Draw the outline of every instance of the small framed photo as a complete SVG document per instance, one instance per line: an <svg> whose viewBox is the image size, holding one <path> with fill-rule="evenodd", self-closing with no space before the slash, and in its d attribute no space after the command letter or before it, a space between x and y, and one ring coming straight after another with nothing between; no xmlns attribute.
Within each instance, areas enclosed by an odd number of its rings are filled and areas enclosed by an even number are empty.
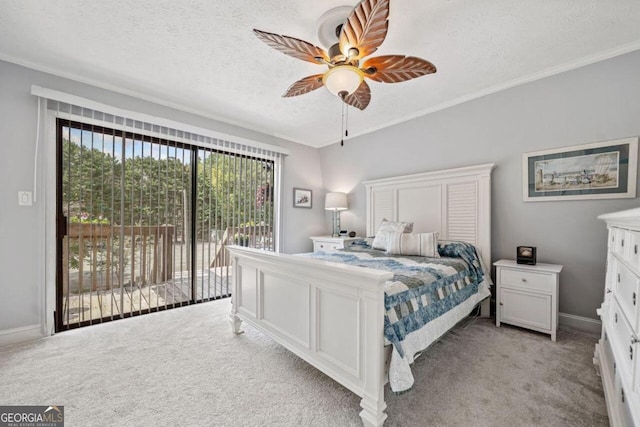
<svg viewBox="0 0 640 427"><path fill-rule="evenodd" d="M312 191L308 189L293 188L293 207L302 208L312 208Z"/></svg>
<svg viewBox="0 0 640 427"><path fill-rule="evenodd" d="M521 264L536 265L536 247L530 246L517 246L517 263Z"/></svg>

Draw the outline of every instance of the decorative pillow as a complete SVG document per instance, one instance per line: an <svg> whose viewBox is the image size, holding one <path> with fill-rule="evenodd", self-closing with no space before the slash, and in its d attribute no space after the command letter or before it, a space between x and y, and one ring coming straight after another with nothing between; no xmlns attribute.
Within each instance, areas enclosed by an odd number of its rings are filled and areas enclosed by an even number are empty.
<svg viewBox="0 0 640 427"><path fill-rule="evenodd" d="M388 254L405 255L413 255L438 258L440 256L438 250L437 242L438 232L432 232L430 233L418 233L414 234L410 233L390 233L388 237L388 242L386 250Z"/></svg>
<svg viewBox="0 0 640 427"><path fill-rule="evenodd" d="M388 221L384 218L383 218L377 232L372 244L371 243L372 248L377 249L386 250L387 248L388 235L391 233L411 233L413 229L413 223L407 222L394 222Z"/></svg>

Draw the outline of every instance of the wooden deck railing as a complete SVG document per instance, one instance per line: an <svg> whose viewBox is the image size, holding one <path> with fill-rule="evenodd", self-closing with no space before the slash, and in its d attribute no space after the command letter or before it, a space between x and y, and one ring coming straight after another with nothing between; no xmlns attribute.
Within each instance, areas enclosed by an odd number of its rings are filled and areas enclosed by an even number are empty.
<svg viewBox="0 0 640 427"><path fill-rule="evenodd" d="M238 245L262 249L270 248L272 244L273 235L271 226L241 226L239 227L227 227L224 232L220 240L216 246L215 254L210 265L211 268L226 266L230 264L229 257L224 248L228 245Z"/></svg>
<svg viewBox="0 0 640 427"><path fill-rule="evenodd" d="M152 284L165 282L173 277L173 241L175 230L174 225L140 226L124 226L95 224L71 223L68 227L68 232L63 242L63 273L64 293L68 295L69 289L68 264L72 255L77 261L78 277L77 291L82 292L85 288L85 271L89 270L89 279L91 290L104 289L112 289L115 280L117 288L124 283L120 283L122 277L127 277L131 283ZM120 253L121 244L125 247L125 256L113 255ZM114 250L115 245L119 246Z"/></svg>

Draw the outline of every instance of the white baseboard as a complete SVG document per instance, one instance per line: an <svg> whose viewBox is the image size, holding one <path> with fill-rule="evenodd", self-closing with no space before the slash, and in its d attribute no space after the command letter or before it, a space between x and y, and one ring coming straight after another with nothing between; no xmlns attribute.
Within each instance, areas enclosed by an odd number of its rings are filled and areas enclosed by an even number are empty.
<svg viewBox="0 0 640 427"><path fill-rule="evenodd" d="M0 331L0 346L12 344L32 340L39 339L43 337L40 325L31 325L22 327Z"/></svg>
<svg viewBox="0 0 640 427"><path fill-rule="evenodd" d="M601 331L602 325L600 320L578 316L560 312L558 316L560 325L569 327L592 334L596 335L600 335Z"/></svg>
<svg viewBox="0 0 640 427"><path fill-rule="evenodd" d="M6 345L43 338L40 325L31 325L23 327L0 331L0 346ZM560 312L558 316L559 324L596 335L601 334L601 322L598 320L569 314Z"/></svg>

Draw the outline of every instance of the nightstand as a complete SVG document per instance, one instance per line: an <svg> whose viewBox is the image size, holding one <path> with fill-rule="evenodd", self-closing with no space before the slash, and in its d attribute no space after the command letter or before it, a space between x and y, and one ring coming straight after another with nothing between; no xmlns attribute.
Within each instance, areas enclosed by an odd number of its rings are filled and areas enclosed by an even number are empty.
<svg viewBox="0 0 640 427"><path fill-rule="evenodd" d="M341 249L350 246L353 242L361 240L362 238L356 237L352 238L348 237L315 236L309 237L313 242L313 252L324 251L331 251Z"/></svg>
<svg viewBox="0 0 640 427"><path fill-rule="evenodd" d="M496 267L496 326L505 323L514 325L545 333L550 334L552 341L556 341L558 309L559 274L564 266L560 265L548 264L541 263L534 265L517 264L514 260L500 260L494 263Z"/></svg>

